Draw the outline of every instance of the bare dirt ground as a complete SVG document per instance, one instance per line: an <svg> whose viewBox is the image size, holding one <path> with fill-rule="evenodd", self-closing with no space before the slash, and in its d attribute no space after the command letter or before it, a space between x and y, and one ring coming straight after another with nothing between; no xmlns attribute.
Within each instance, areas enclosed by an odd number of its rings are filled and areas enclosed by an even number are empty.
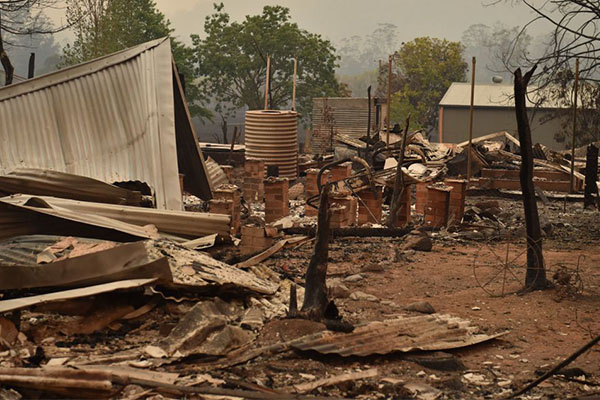
<svg viewBox="0 0 600 400"><path fill-rule="evenodd" d="M328 279L343 278L359 273L363 278L355 282L344 282L351 292L360 291L376 296L377 301L354 301L347 297L334 300L344 317L354 323L381 320L408 313L401 306L418 301L427 301L439 312L470 319L486 333L508 331L507 335L489 342L450 352L464 364L464 370L442 371L425 367L398 355L374 356L366 359L290 353L274 357L260 358L235 370L241 375L272 387L281 387L344 372L377 367L381 375L375 379L321 389L323 394L363 398L411 398L411 394L394 387L393 383L424 383L440 390L439 398L456 399L501 398L522 387L600 333L600 321L597 316L600 309L600 259L598 231L600 219L597 212L581 211L580 205L567 204L567 214L563 202L554 202L546 206L539 205L541 217L553 226L544 243L544 256L549 278L562 267L573 273L579 261L578 282L583 284L583 292L557 285L554 289L518 295L509 291L521 289L523 281L515 284L513 273L520 279L524 277L525 241L514 234L508 239L474 241L455 239L448 233L433 234L433 248L431 252L399 251L404 239L374 238L340 238L331 243ZM548 380L521 398L550 398L561 399L600 392L600 349L597 345L568 367L579 368L590 376L573 383L557 376ZM265 262L275 271L301 281L313 247L307 244L296 249L282 251ZM486 289L493 294L502 294L501 283L505 282L505 296L494 297L482 289L483 282L478 283L476 270L480 264L501 265L496 255L503 259L508 245L514 268L507 273L507 279L499 278ZM271 322L261 334L265 343L287 340L308 333L311 323L297 325L284 320ZM519 219L521 203L514 200L501 200L501 209L511 211ZM469 204L483 199L471 198Z"/></svg>

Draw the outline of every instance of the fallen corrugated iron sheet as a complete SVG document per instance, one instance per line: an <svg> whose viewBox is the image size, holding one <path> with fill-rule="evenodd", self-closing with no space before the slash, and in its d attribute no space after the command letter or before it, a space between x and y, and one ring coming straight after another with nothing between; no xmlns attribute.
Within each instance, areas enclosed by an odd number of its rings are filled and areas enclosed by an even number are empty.
<svg viewBox="0 0 600 400"><path fill-rule="evenodd" d="M234 294L238 295L243 291L253 292L270 295L275 293L279 287L278 283L258 276L217 260L201 252L192 250L168 240L159 240L157 241L147 241L146 245L150 254L156 257L166 256L169 262L173 276L173 283L175 287L191 289L204 294L216 294L230 291Z"/></svg>
<svg viewBox="0 0 600 400"><path fill-rule="evenodd" d="M444 350L464 347L487 341L505 334L504 332L492 335L482 334L476 334L478 328L471 325L471 321L448 315L433 314L424 316L406 317L378 322L373 322L356 328L352 333L344 334L335 333L331 331L325 331L303 337L292 342L291 347L301 350L312 350L326 354L334 353L344 356L366 356L374 354L386 354L394 352L408 352L418 350Z"/></svg>
<svg viewBox="0 0 600 400"><path fill-rule="evenodd" d="M156 282L159 278L149 278L147 279L134 279L119 281L97 285L45 294L20 298L4 300L0 301L0 313L21 309L55 301L61 301L83 297L87 297L118 290L130 289L147 285Z"/></svg>
<svg viewBox="0 0 600 400"><path fill-rule="evenodd" d="M205 161L207 168L209 176L214 188L216 188L222 184L228 184L230 183L225 173L218 163L213 160L212 158L208 157L206 161Z"/></svg>
<svg viewBox="0 0 600 400"><path fill-rule="evenodd" d="M14 238L0 242L0 291L6 286L19 288L18 278L13 282L9 272L22 272L24 277L22 288L31 287L26 279L37 280L39 286L50 286L51 282L69 284L77 283L81 281L88 285L88 279L97 279L91 282L96 283L106 279L118 280L132 277L117 275L130 269L134 272L145 273L150 270L156 272L153 277L165 277L162 261L166 257L170 271L170 279L161 279L161 285L171 289L185 289L197 294L213 295L225 292L239 293L250 292L270 295L276 292L279 286L278 282L260 277L253 273L242 270L213 258L204 253L189 249L172 241L165 239L121 245L104 251L66 259L69 263L58 261L39 266L40 256L48 248L64 242L64 238L59 236L49 236L35 235ZM77 242L88 244L103 244L108 242L79 238L69 238ZM70 272L72 267L81 270ZM158 266L153 264L156 260L160 261ZM2 282L5 276L8 282Z"/></svg>
<svg viewBox="0 0 600 400"><path fill-rule="evenodd" d="M152 239L160 237L153 227L144 227L97 215L81 213L50 205L38 197L21 195L0 198L0 238L7 238L21 235L36 234L50 234L70 236L79 236L120 241L133 241L143 239Z"/></svg>
<svg viewBox="0 0 600 400"><path fill-rule="evenodd" d="M91 177L105 182L138 181L147 183L155 193L157 209L182 210L179 173L183 173L187 191L204 199L211 198L211 185L189 117L180 83L172 77L176 71L172 62L170 40L162 38L92 61L0 89L0 173L5 174L22 167L47 169Z"/></svg>
<svg viewBox="0 0 600 400"><path fill-rule="evenodd" d="M152 223L160 232L192 237L200 237L216 233L223 236L229 236L231 217L227 215L168 210L160 210L147 208L88 202L42 196L37 196L35 199L47 205L52 209L67 213L84 221L91 221L104 218L134 226L141 227ZM25 195L16 195L8 197L1 198L0 202L16 205L24 205L32 201L34 197ZM159 236L155 234L147 238L156 238Z"/></svg>
<svg viewBox="0 0 600 400"><path fill-rule="evenodd" d="M171 272L167 261L164 257L151 259L143 242L125 244L104 250L41 265L0 265L0 290L52 287L79 286L97 284L127 279L160 278L164 283L172 280Z"/></svg>
<svg viewBox="0 0 600 400"><path fill-rule="evenodd" d="M55 171L29 168L22 168L0 177L0 193L11 194L18 194L43 195L77 200L138 206L142 203L142 196L140 192L135 192L102 182L98 180L82 176Z"/></svg>

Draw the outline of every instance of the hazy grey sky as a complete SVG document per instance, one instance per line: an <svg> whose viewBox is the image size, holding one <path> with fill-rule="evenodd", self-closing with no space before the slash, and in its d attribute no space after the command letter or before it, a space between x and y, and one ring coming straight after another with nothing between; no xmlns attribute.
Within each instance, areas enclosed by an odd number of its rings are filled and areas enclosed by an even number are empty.
<svg viewBox="0 0 600 400"><path fill-rule="evenodd" d="M531 19L532 15L523 5L512 6L510 0L494 6L484 6L493 0L276 0L272 1L256 0L224 0L225 9L234 20L241 20L247 15L260 13L265 4L273 5L278 4L290 8L292 18L299 26L312 32L318 33L335 42L342 38L354 35L365 35L372 32L379 23L392 23L398 26L402 42L420 36L428 36L444 38L452 40L460 40L464 30L472 24L481 23L491 25L498 21L508 26L522 25ZM203 34L203 26L205 17L213 12L213 0L156 0L158 8L170 19L180 39L187 42L191 33Z"/></svg>

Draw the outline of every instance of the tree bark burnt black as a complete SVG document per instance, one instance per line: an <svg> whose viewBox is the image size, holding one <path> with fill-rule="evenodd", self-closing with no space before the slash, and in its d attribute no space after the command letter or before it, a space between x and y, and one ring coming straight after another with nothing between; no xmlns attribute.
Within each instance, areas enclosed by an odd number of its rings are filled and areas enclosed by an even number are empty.
<svg viewBox="0 0 600 400"><path fill-rule="evenodd" d="M542 241L538 210L533 182L533 156L531 135L526 106L526 96L528 83L535 71L535 66L523 76L520 68L514 72L515 79L514 84L516 117L521 148L521 162L520 179L526 224L527 240L527 266L525 282L525 291L544 289L548 287L544 265L542 249Z"/></svg>
<svg viewBox="0 0 600 400"><path fill-rule="evenodd" d="M598 174L598 159L599 149L594 144L590 144L587 149L586 159L585 180L584 208L593 207L597 207L598 200L594 197L598 195L598 188L597 184Z"/></svg>
<svg viewBox="0 0 600 400"><path fill-rule="evenodd" d="M329 248L330 232L329 194L331 186L328 184L322 189L320 199L315 246L313 252L306 274L306 280L304 301L301 310L300 315L308 319L319 321L323 319L329 302L327 295L326 276L327 272Z"/></svg>
<svg viewBox="0 0 600 400"><path fill-rule="evenodd" d="M14 69L6 52L4 46L1 29L0 30L0 62L5 72L5 86L11 85L13 81ZM0 10L0 27L2 24L2 16Z"/></svg>

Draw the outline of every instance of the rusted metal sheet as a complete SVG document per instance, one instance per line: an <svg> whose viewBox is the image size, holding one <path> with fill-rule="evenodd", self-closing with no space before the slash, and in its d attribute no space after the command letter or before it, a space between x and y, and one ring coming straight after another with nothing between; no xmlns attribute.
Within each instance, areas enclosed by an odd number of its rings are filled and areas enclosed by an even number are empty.
<svg viewBox="0 0 600 400"><path fill-rule="evenodd" d="M419 350L446 350L464 347L490 340L506 333L504 332L493 335L477 334L478 328L471 325L471 321L447 315L432 314L423 316L406 317L378 322L374 322L358 327L351 333L343 334L326 331L306 336L294 341L291 346L300 350L311 350L326 354L334 353L344 356L366 356L376 354L386 354L394 352L407 352Z"/></svg>
<svg viewBox="0 0 600 400"><path fill-rule="evenodd" d="M140 206L142 198L141 193L128 190L90 178L61 172L41 169L23 168L14 171L6 175L0 176L0 193L11 194L20 194L43 195L78 200L117 204L122 204Z"/></svg>
<svg viewBox="0 0 600 400"><path fill-rule="evenodd" d="M52 234L91 237L95 238L122 241L131 241L151 238L155 239L160 237L158 233L149 228L124 222L98 215L81 213L52 205L38 197L23 195L18 195L0 198L0 238L6 238L20 235L37 234ZM137 209L142 207L131 207Z"/></svg>
<svg viewBox="0 0 600 400"><path fill-rule="evenodd" d="M265 167L270 165L279 166L279 176L293 179L297 178L298 159L297 120L298 114L294 111L260 110L246 111L245 128L246 159L257 159L265 161Z"/></svg>
<svg viewBox="0 0 600 400"><path fill-rule="evenodd" d="M143 242L124 244L101 251L40 265L0 265L0 290L52 287L68 287L92 285L127 279L158 278L165 282L171 281L172 277L168 262L164 257L150 259Z"/></svg>
<svg viewBox="0 0 600 400"><path fill-rule="evenodd" d="M184 173L191 184L189 191L198 196L207 199L211 196L210 185L191 125L182 106L183 96L173 74L171 47L167 37L153 41L92 61L0 89L0 174L6 174L18 168L40 168L90 177L109 183L123 181L143 181L151 187L156 197L157 209L182 210L178 173Z"/></svg>
<svg viewBox="0 0 600 400"><path fill-rule="evenodd" d="M142 227L152 223L160 232L191 237L199 237L216 233L222 236L229 236L231 217L227 215L219 214L164 210L159 210L148 208L89 202L43 196L14 195L9 197L0 198L0 202L18 206L24 206L28 204L44 204L49 208L34 208L36 211L74 218L81 222L96 223L102 226L112 226L130 230L133 226L136 232L141 231ZM145 237L152 238L157 238L158 234L151 234L147 228Z"/></svg>
<svg viewBox="0 0 600 400"><path fill-rule="evenodd" d="M314 98L313 103L311 149L314 154L321 154L329 150L335 140L331 135L341 134L356 139L366 135L368 122L368 98L347 98ZM376 127L375 120L375 106L372 101L372 124L371 133L374 133Z"/></svg>

